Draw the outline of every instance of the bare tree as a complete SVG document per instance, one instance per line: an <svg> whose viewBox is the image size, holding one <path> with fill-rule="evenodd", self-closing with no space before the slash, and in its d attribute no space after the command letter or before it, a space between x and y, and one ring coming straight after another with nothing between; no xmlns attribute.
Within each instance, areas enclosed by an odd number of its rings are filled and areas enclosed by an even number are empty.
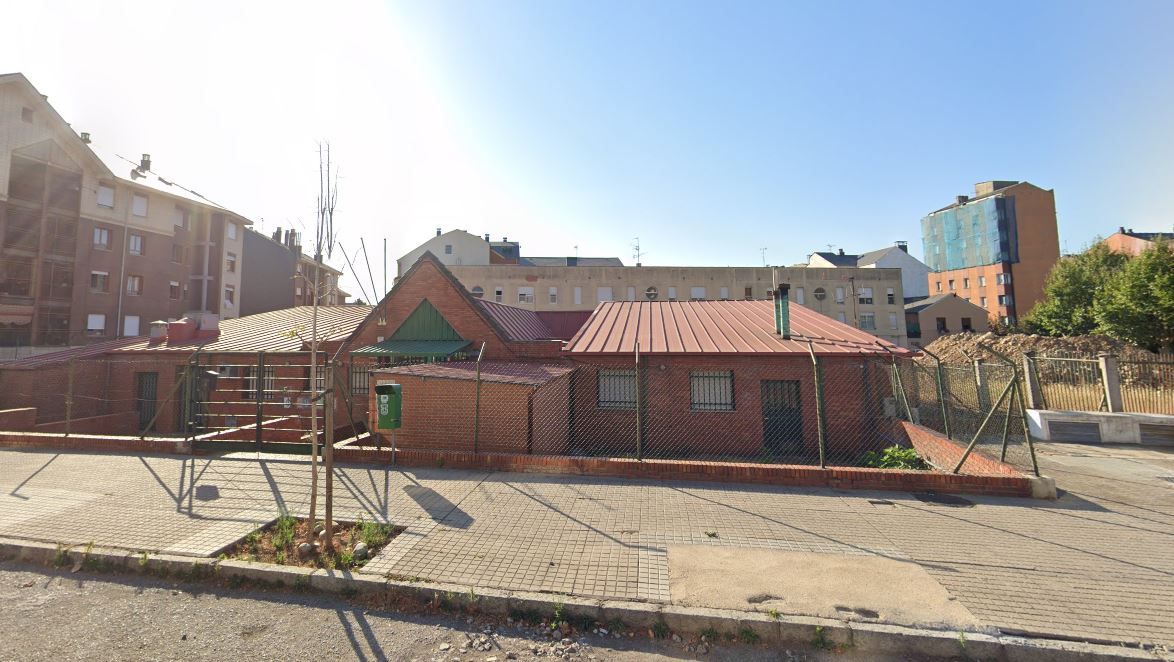
<svg viewBox="0 0 1174 662"><path fill-rule="evenodd" d="M329 143L325 143L325 149L319 143L319 191L317 202L314 253L313 283L310 289L313 295L310 341L311 347L310 369L312 386L310 407L312 452L311 457L312 472L309 523L309 530L312 536L317 513L318 477L318 426L317 413L318 399L323 396L318 387L318 325L319 307L322 291L320 268L323 258L331 256L335 240L333 219L337 198L337 171L333 168ZM326 538L328 546L332 542L331 533L328 529Z"/></svg>

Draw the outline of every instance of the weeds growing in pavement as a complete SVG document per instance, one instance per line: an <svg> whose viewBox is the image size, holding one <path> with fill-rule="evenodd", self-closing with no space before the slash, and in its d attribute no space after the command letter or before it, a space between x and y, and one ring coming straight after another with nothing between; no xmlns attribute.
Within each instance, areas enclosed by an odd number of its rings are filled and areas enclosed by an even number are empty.
<svg viewBox="0 0 1174 662"><path fill-rule="evenodd" d="M812 644L814 648L821 650L831 650L833 646L832 642L828 639L825 631L822 626L816 626L815 631L815 635Z"/></svg>
<svg viewBox="0 0 1174 662"><path fill-rule="evenodd" d="M768 616L775 620L780 620L781 616L779 611L775 608L771 608L767 610Z"/></svg>
<svg viewBox="0 0 1174 662"><path fill-rule="evenodd" d="M607 622L606 627L610 632L617 632L627 627L623 620L617 617L614 617Z"/></svg>
<svg viewBox="0 0 1174 662"><path fill-rule="evenodd" d="M760 639L760 635L752 629L748 627L744 627L738 631L738 639L741 643L748 644L754 644L758 643Z"/></svg>
<svg viewBox="0 0 1174 662"><path fill-rule="evenodd" d="M668 637L671 632L669 626L663 621L658 621L652 626L651 631L655 638L662 639Z"/></svg>
<svg viewBox="0 0 1174 662"><path fill-rule="evenodd" d="M884 449L880 453L869 451L863 454L860 459L862 466L888 469L906 469L923 470L929 468L913 448L909 448L893 445Z"/></svg>
<svg viewBox="0 0 1174 662"><path fill-rule="evenodd" d="M552 620L552 629L558 625L563 620L564 614L564 604L560 601L554 602L554 608Z"/></svg>
<svg viewBox="0 0 1174 662"><path fill-rule="evenodd" d="M700 631L700 636L705 640L710 642L714 642L719 640L720 634L714 627L708 627Z"/></svg>
<svg viewBox="0 0 1174 662"><path fill-rule="evenodd" d="M63 567L69 563L69 555L68 553L69 549L58 542L53 560L53 565L56 567Z"/></svg>
<svg viewBox="0 0 1174 662"><path fill-rule="evenodd" d="M705 535L710 538L717 538L719 534L715 531L704 531Z"/></svg>
<svg viewBox="0 0 1174 662"><path fill-rule="evenodd" d="M139 562L139 567L146 567L148 564L148 553L145 551L140 551Z"/></svg>

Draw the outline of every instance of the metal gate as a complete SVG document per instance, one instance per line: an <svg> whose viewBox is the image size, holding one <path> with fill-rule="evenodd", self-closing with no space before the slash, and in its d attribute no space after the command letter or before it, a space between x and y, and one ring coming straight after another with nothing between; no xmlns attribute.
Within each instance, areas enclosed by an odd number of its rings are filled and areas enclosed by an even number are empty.
<svg viewBox="0 0 1174 662"><path fill-rule="evenodd" d="M158 406L157 396L158 372L138 372L136 376L136 408L139 418L139 429L145 434L153 424Z"/></svg>
<svg viewBox="0 0 1174 662"><path fill-rule="evenodd" d="M766 450L774 455L793 455L802 453L804 448L800 382L795 380L763 380L761 384L762 416L763 422L763 443Z"/></svg>

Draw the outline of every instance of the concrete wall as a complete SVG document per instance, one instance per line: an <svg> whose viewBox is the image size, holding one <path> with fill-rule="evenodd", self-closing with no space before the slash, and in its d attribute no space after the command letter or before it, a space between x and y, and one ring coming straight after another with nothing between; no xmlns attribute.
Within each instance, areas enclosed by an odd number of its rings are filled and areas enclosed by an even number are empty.
<svg viewBox="0 0 1174 662"><path fill-rule="evenodd" d="M241 266L240 314L244 316L293 306L295 302L295 287L303 289L304 283L294 281L298 257L289 248L255 231L249 230L245 232L244 251L248 256Z"/></svg>
<svg viewBox="0 0 1174 662"><path fill-rule="evenodd" d="M453 230L437 236L433 236L397 260L397 277L404 275L425 252L430 252L448 267L464 265L490 265L490 245L483 238L461 230ZM452 246L451 253L445 251L446 246Z"/></svg>
<svg viewBox="0 0 1174 662"><path fill-rule="evenodd" d="M873 265L864 268L896 268L901 270L902 287L905 297L909 298L929 296L929 289L928 280L930 272L929 267L904 251L894 249L886 254Z"/></svg>

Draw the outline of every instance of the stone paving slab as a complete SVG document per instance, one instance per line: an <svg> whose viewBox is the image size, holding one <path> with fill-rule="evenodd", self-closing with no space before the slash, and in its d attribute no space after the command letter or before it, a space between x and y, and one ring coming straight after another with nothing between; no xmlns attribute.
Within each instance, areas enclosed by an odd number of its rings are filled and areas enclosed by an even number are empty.
<svg viewBox="0 0 1174 662"><path fill-rule="evenodd" d="M908 560L919 564L986 627L1055 636L1172 644L1174 634L1174 484L1162 477L1174 473L1174 454L1156 449L1114 449L1041 444L1041 466L1057 479L1063 496L1055 502L975 496L961 505L927 502L909 494L447 470L348 466L335 469L336 518L388 521L408 528L361 570L365 574L504 590L671 603L669 549L677 546L764 549ZM282 512L305 515L309 504L309 466L302 458L248 454L194 458L0 451L0 525L8 536L36 540L207 555Z"/></svg>

